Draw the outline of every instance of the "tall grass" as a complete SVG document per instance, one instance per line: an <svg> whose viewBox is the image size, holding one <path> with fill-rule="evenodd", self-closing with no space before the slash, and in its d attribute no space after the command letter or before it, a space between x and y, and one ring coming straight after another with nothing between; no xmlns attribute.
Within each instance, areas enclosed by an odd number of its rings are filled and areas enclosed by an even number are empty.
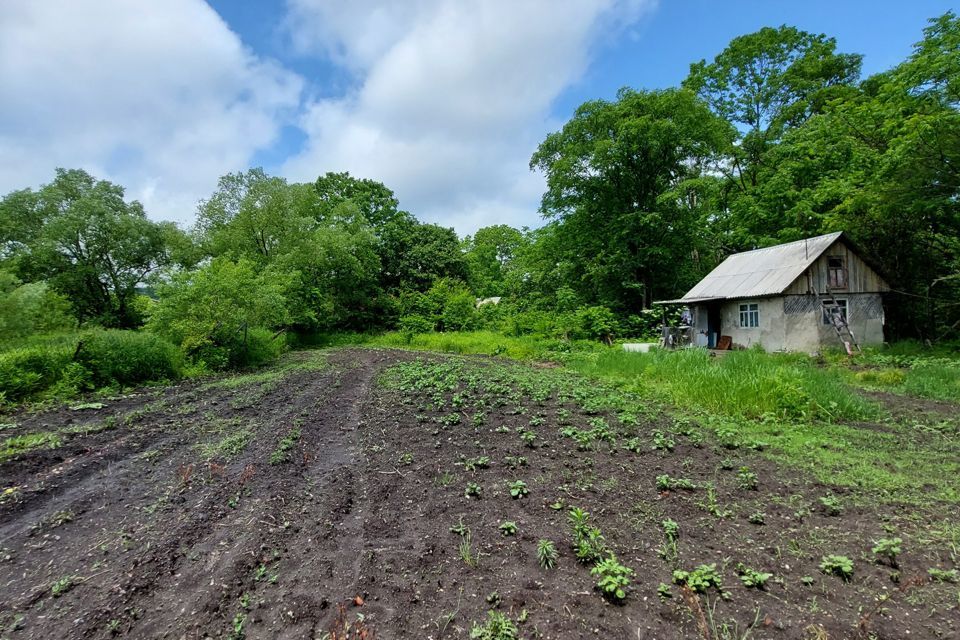
<svg viewBox="0 0 960 640"><path fill-rule="evenodd" d="M680 351L653 350L648 353L629 353L610 349L591 357L572 359L569 366L588 375L625 381L646 390L655 392L677 405L698 408L711 413L749 419L770 416L788 420L863 420L877 417L879 409L848 387L836 371L818 367L803 355L771 354L753 350L734 352L713 358L705 350L691 349Z"/></svg>
<svg viewBox="0 0 960 640"><path fill-rule="evenodd" d="M431 333L411 335L400 332L389 332L377 335L350 334L331 336L321 343L325 346L343 346L347 343L458 354L496 355L518 360L547 359L556 359L573 352L587 352L605 349L600 343L589 341L568 341L532 336L513 337L490 331Z"/></svg>

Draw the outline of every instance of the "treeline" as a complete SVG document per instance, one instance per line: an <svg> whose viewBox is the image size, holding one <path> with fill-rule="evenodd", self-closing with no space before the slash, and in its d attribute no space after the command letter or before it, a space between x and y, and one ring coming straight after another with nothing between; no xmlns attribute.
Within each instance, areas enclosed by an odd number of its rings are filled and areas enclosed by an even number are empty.
<svg viewBox="0 0 960 640"><path fill-rule="evenodd" d="M10 193L0 201L0 343L30 345L30 336L80 328L141 329L154 340L175 345L181 366L204 370L241 366L271 358L292 334L399 329L407 334L485 328L515 335L605 339L650 334L659 320L653 300L678 296L730 253L838 230L846 230L902 298L887 305L890 337L955 338L960 321L960 19L950 12L932 21L910 56L890 71L862 79L860 55L837 52L834 39L782 26L735 38L714 60L695 63L680 87L655 91L622 89L615 100L583 103L563 129L547 136L530 161L548 180L541 208L547 224L533 231L498 224L461 239L451 229L418 221L383 183L331 172L310 183L291 183L257 169L222 177L211 196L199 204L192 229L150 221L139 203L125 200L123 188L78 170L58 170L49 185ZM117 333L70 342L76 364L85 350L119 340Z"/></svg>

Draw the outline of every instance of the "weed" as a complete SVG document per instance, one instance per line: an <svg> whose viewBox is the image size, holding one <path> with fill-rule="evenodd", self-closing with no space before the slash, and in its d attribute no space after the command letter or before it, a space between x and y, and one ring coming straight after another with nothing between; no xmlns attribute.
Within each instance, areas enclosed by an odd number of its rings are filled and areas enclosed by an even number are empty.
<svg viewBox="0 0 960 640"><path fill-rule="evenodd" d="M478 566L479 557L479 553L474 553L472 546L472 534L468 527L461 536L460 542L458 546L458 552L459 556L468 567L474 568Z"/></svg>
<svg viewBox="0 0 960 640"><path fill-rule="evenodd" d="M626 589L630 584L629 578L635 573L631 569L619 563L615 555L611 552L607 557L595 564L591 571L591 575L598 576L597 586L606 598L617 601L622 601L626 596Z"/></svg>
<svg viewBox="0 0 960 640"><path fill-rule="evenodd" d="M403 452L398 458L398 464L405 465L403 466L408 466L412 464L414 460L414 455L410 452Z"/></svg>
<svg viewBox="0 0 960 640"><path fill-rule="evenodd" d="M944 570L937 568L928 568L928 574L933 581L945 583L956 583L960 582L960 572L956 569Z"/></svg>
<svg viewBox="0 0 960 640"><path fill-rule="evenodd" d="M232 620L232 628L230 633L228 636L228 640L243 640L246 636L244 628L247 620L247 615L243 613L237 613Z"/></svg>
<svg viewBox="0 0 960 640"><path fill-rule="evenodd" d="M556 566L559 556L554 543L550 540L546 539L539 539L536 553L539 566L543 569L552 569Z"/></svg>
<svg viewBox="0 0 960 640"><path fill-rule="evenodd" d="M720 519L732 517L733 511L729 509L721 508L717 500L716 491L712 485L708 485L705 500L698 503L698 506L702 508L712 515Z"/></svg>
<svg viewBox="0 0 960 640"><path fill-rule="evenodd" d="M529 493L526 483L522 480L516 480L509 483L508 486L511 497L515 499L519 499L528 495Z"/></svg>
<svg viewBox="0 0 960 640"><path fill-rule="evenodd" d="M62 441L57 435L50 433L42 432L11 437L4 440L0 445L0 464L8 460L35 449L43 448L52 449L61 446Z"/></svg>
<svg viewBox="0 0 960 640"><path fill-rule="evenodd" d="M835 575L848 582L852 577L853 573L853 563L851 559L845 556L837 555L828 555L823 557L819 567L822 572L829 575Z"/></svg>
<svg viewBox="0 0 960 640"><path fill-rule="evenodd" d="M465 535L469 530L466 526L463 521L463 517L461 515L457 524L450 527L449 530L451 532L461 536L461 537Z"/></svg>
<svg viewBox="0 0 960 640"><path fill-rule="evenodd" d="M516 534L518 530L518 527L515 522L509 521L505 521L499 525L499 529L503 535L508 536L512 536Z"/></svg>
<svg viewBox="0 0 960 640"><path fill-rule="evenodd" d="M471 640L517 640L519 636L517 627L507 616L499 612L493 611L488 611L487 619L484 624L474 623L470 632L470 636Z"/></svg>

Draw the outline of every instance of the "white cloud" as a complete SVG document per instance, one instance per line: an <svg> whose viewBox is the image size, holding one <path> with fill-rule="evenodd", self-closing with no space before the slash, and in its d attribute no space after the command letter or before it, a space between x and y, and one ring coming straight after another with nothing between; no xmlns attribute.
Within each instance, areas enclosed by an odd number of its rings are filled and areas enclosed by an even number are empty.
<svg viewBox="0 0 960 640"><path fill-rule="evenodd" d="M0 149L0 193L49 181L56 166L82 167L127 187L128 196L141 199L152 217L188 221L194 216L196 200L209 194L223 173L247 168L254 151L273 142L284 119L295 118L303 85L302 79L275 63L256 57L203 0L168 0L144 3L124 0L5 0L0 6Z"/></svg>
<svg viewBox="0 0 960 640"><path fill-rule="evenodd" d="M303 151L284 165L287 176L308 181L327 170L348 170L355 175L379 179L396 191L402 205L422 218L455 225L461 234L498 222L520 225L537 223L536 207L544 185L541 177L528 172L528 159L546 132L558 124L547 120L552 101L583 74L589 63L591 49L601 37L614 37L655 5L655 0L490 0L477 3L457 0L412 0L408 2L329 0L289 0L288 28L300 53L325 56L357 75L357 88L343 97L316 99L307 105L300 124L309 138Z"/></svg>

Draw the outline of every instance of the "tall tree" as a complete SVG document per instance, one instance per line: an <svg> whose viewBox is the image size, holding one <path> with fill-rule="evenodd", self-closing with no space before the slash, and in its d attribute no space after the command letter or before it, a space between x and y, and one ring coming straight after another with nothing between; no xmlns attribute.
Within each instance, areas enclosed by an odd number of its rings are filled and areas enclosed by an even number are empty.
<svg viewBox="0 0 960 640"><path fill-rule="evenodd" d="M381 183L370 179L357 179L346 172L338 173L328 172L316 180L314 186L318 199L318 216L326 218L335 217L339 206L348 201L354 204L369 224L377 229L398 215L398 202L393 192Z"/></svg>
<svg viewBox="0 0 960 640"><path fill-rule="evenodd" d="M476 295L484 297L505 295L506 289L506 275L517 253L528 241L524 233L507 225L502 224L481 228L472 236L467 236L462 242L469 273L468 283Z"/></svg>
<svg viewBox="0 0 960 640"><path fill-rule="evenodd" d="M541 212L559 223L555 229L563 254L562 260L572 265L572 279L569 283L584 301L602 303L625 312L635 312L647 307L656 296L672 295L687 284L676 265L689 265L704 202L696 195L708 193L695 185L710 181L706 173L719 152L729 147L734 135L733 128L688 90L638 91L623 89L614 103L600 100L583 103L562 130L549 135L533 156L530 166L546 173L548 188L542 199Z"/></svg>
<svg viewBox="0 0 960 640"><path fill-rule="evenodd" d="M456 234L453 229L419 222L409 214L401 214L384 225L380 231L378 249L382 264L381 281L385 289L394 291L409 290L426 291L439 278L451 278L465 281L468 275L467 266Z"/></svg>
<svg viewBox="0 0 960 640"><path fill-rule="evenodd" d="M140 202L125 202L123 187L97 179L84 171L57 169L55 180L36 191L15 192L6 197L0 207L4 217L20 220L14 233L6 238L6 249L19 277L27 281L47 280L52 288L68 298L79 322L92 321L109 326L127 327L139 322L130 305L137 287L161 266L169 262L168 239L180 233L172 223L155 223L147 219Z"/></svg>

